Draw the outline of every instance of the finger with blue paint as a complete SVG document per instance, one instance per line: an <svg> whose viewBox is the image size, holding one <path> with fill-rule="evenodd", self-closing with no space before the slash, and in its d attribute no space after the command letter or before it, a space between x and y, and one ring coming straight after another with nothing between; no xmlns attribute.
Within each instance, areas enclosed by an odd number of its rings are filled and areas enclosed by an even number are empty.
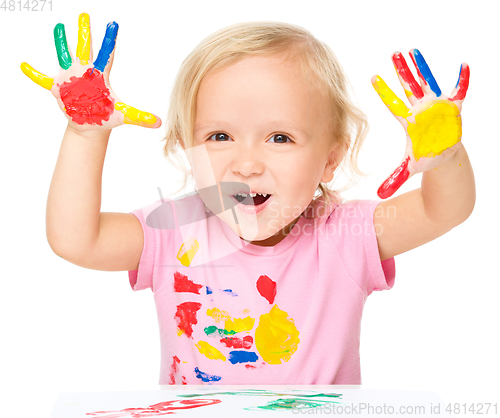
<svg viewBox="0 0 500 418"><path fill-rule="evenodd" d="M457 83L450 96L452 101L462 103L465 98L468 89L469 83L470 71L469 67L467 63L462 63L460 70L459 77Z"/></svg>
<svg viewBox="0 0 500 418"><path fill-rule="evenodd" d="M97 57L93 64L95 68L104 73L109 74L112 66L113 61L117 35L119 27L118 23L114 22L108 23L103 41Z"/></svg>
<svg viewBox="0 0 500 418"><path fill-rule="evenodd" d="M430 95L428 94L434 93L436 97L440 97L442 93L432 73L423 56L418 49L414 48L415 49L410 50L410 55L415 66L418 74L421 81L422 88L425 94Z"/></svg>

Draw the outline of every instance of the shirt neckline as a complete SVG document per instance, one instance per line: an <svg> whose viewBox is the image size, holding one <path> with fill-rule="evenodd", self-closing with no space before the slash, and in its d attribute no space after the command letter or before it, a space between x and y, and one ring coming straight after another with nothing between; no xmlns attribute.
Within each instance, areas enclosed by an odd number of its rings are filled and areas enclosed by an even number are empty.
<svg viewBox="0 0 500 418"><path fill-rule="evenodd" d="M224 222L217 217L224 233L232 245L240 251L250 254L262 256L272 256L280 254L292 246L302 234L304 224L307 220L302 214L298 220L287 235L278 243L273 246L261 246L250 243L244 240L236 233Z"/></svg>

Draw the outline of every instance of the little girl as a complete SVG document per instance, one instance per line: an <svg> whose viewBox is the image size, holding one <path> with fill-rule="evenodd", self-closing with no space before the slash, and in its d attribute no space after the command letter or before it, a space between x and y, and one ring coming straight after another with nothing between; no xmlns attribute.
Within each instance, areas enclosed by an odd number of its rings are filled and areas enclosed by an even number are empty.
<svg viewBox="0 0 500 418"><path fill-rule="evenodd" d="M356 156L366 134L366 117L350 101L346 78L331 49L300 27L276 22L241 23L222 29L202 41L182 64L172 93L167 123L165 154L169 158L180 148L188 155L197 191L174 200L161 197L157 202L129 213L100 213L102 168L111 128L126 123L155 128L162 124L158 117L120 102L108 83L118 25L110 22L99 55L93 63L88 14L81 14L76 58L68 49L63 25L57 25L54 32L61 72L51 79L23 62L22 69L30 78L53 93L68 121L47 201L47 238L54 252L68 261L86 268L113 271L128 270L133 290L152 289L157 307L161 342L160 384L360 384L360 325L365 299L375 290L391 289L395 278L394 256L437 238L469 217L475 202L473 173L461 141L460 109L468 84L468 67L463 64L460 81L450 99L435 90L428 68L417 50L411 51L422 83L416 83L400 53L392 57L412 107L408 109L378 77L372 80L382 99L405 128L409 143L401 165L380 188L379 196L386 198L414 173L423 172L422 187L389 200L361 200L346 202L327 186L342 165L356 170Z"/></svg>

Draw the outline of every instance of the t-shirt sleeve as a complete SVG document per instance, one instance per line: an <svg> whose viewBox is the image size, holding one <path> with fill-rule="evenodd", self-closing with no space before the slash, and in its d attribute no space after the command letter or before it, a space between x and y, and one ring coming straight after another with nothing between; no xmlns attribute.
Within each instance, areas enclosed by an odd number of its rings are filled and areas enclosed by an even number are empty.
<svg viewBox="0 0 500 418"><path fill-rule="evenodd" d="M168 250L168 246L174 225L174 218L170 204L163 204L160 200L145 207L129 212L138 218L143 230L144 244L139 263L138 270L128 271L130 285L134 291L151 288L154 292L155 265L156 261L162 258L164 252Z"/></svg>
<svg viewBox="0 0 500 418"><path fill-rule="evenodd" d="M327 226L335 235L335 241L345 269L362 290L368 295L375 291L392 289L395 279L395 262L394 257L381 262L374 218L375 209L381 200L356 200L339 205L332 213L327 222Z"/></svg>

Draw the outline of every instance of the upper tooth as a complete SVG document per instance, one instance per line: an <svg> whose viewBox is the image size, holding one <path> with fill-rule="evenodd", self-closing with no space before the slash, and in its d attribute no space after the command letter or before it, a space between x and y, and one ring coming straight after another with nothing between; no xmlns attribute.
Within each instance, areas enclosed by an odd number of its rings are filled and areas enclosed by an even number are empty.
<svg viewBox="0 0 500 418"><path fill-rule="evenodd" d="M237 193L240 195L244 197L245 197L249 196L245 193Z"/></svg>
<svg viewBox="0 0 500 418"><path fill-rule="evenodd" d="M253 197L251 198L256 197L257 193L250 193L250 196Z"/></svg>

